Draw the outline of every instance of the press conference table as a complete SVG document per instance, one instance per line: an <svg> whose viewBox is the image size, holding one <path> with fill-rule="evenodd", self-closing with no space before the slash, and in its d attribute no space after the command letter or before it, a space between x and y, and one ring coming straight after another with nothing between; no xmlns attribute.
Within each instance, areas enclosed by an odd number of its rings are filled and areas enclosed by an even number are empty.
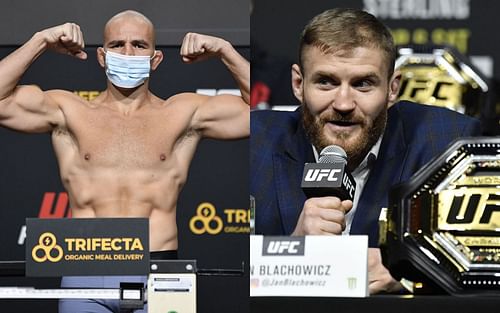
<svg viewBox="0 0 500 313"><path fill-rule="evenodd" d="M386 295L378 295L365 298L337 298L303 297L266 297L250 298L250 307L252 313L349 313L364 313L362 312L378 313L459 313L500 312L500 292L498 297L455 297L443 295L437 296L408 296Z"/></svg>

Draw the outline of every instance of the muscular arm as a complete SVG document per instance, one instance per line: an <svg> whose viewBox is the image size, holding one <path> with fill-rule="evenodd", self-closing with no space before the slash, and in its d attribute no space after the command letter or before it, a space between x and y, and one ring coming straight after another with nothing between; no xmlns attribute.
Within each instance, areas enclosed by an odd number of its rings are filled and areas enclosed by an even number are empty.
<svg viewBox="0 0 500 313"><path fill-rule="evenodd" d="M240 55L230 43L220 38L191 33L188 33L184 39L181 49L181 53L184 62L189 63L205 59L209 57L219 57L231 73L238 85L242 96L222 95L209 97L199 95L192 100L195 100L196 110L192 120L192 127L201 133L202 137L206 137L218 139L235 139L248 137L250 133L249 119L250 119L249 109L250 97L250 67L249 62Z"/></svg>
<svg viewBox="0 0 500 313"><path fill-rule="evenodd" d="M0 62L0 125L16 130L28 132L46 132L52 130L55 126L64 124L64 117L56 101L58 92L54 91L44 92L37 86L17 86L20 79L29 66L48 48L61 52L71 54L83 59L87 56L80 50L82 43L81 35L76 32L77 25L68 23L63 25L54 27L37 33L22 46Z"/></svg>
<svg viewBox="0 0 500 313"><path fill-rule="evenodd" d="M242 95L244 101L247 106L250 102L250 66L249 62L240 55L228 41L224 41L224 45L221 49L221 59L231 73L233 77L236 81L238 85Z"/></svg>

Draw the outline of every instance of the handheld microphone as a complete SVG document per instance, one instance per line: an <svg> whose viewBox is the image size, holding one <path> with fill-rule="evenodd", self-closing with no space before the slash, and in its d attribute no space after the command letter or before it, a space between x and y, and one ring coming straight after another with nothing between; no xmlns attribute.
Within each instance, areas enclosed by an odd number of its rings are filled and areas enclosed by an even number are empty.
<svg viewBox="0 0 500 313"><path fill-rule="evenodd" d="M335 196L342 200L353 200L356 186L355 182L352 176L347 170L347 156L344 150L340 146L332 145L324 148L321 152L319 158L318 163L305 163L304 168L301 186L304 192L308 198L315 197Z"/></svg>

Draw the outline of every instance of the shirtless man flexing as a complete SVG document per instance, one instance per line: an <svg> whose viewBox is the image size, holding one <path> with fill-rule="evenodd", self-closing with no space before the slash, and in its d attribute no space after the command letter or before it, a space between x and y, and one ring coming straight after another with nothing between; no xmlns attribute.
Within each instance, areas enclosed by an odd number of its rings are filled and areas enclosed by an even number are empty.
<svg viewBox="0 0 500 313"><path fill-rule="evenodd" d="M101 217L148 217L150 222L150 251L177 250L176 204L180 191L186 180L189 166L197 145L202 138L237 139L249 136L249 92L250 70L249 63L224 39L189 32L184 38L180 53L184 62L189 63L212 57L219 57L235 79L243 97L229 95L207 96L190 93L181 93L164 100L157 97L149 89L149 73L157 68L163 59L162 51L155 50L155 31L151 21L136 11L124 11L112 17L104 27L104 46L97 49L97 60L107 73L107 87L95 100L87 101L69 91L59 90L42 91L38 86L18 86L18 81L30 65L46 50L52 50L86 60L83 36L78 24L68 23L37 32L22 46L0 62L0 125L14 130L31 133L50 132L63 183L69 195L72 216L76 218Z"/></svg>

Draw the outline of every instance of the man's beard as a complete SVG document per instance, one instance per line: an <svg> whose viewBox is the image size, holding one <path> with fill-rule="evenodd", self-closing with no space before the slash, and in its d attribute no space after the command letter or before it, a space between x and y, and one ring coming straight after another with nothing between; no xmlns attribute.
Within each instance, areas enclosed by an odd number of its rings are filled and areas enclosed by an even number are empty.
<svg viewBox="0 0 500 313"><path fill-rule="evenodd" d="M309 139L319 152L326 147L330 145L337 145L343 148L346 152L348 160L348 168L352 171L362 162L366 155L377 141L385 129L387 118L387 110L385 107L371 123L362 117L358 117L353 114L346 115L342 115L333 110L332 113L325 117L313 116L308 107L304 102L303 107L302 121L304 128ZM350 138L351 133L346 131L335 133L335 141L328 139L324 132L325 125L330 121L335 121L355 123L361 128L361 133L355 138Z"/></svg>

